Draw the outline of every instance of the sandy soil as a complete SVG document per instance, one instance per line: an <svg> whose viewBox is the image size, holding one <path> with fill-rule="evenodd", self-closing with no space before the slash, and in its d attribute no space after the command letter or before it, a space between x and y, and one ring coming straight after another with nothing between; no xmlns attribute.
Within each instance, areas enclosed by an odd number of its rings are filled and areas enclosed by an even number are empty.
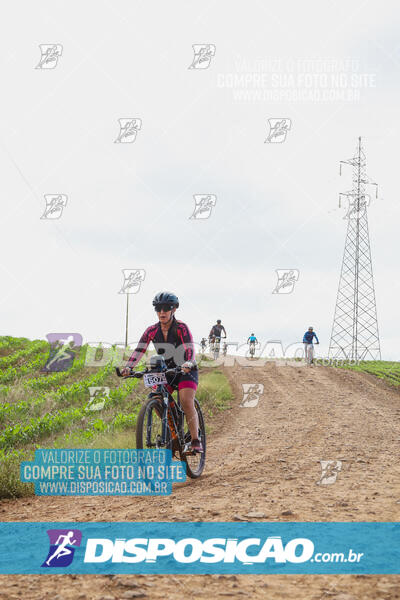
<svg viewBox="0 0 400 600"><path fill-rule="evenodd" d="M217 416L213 423L214 431L208 438L206 469L201 479L175 485L172 497L94 498L43 497L4 501L0 505L0 519L4 521L44 521L49 520L72 521L226 521L242 520L289 521L400 521L400 393L371 376L348 371L318 367L312 368L268 365L262 368L237 366L224 369L236 394L232 408ZM314 599L318 600L391 599L400 598L400 576L251 575L157 576L61 576L40 575L36 576L0 576L0 598L107 600L134 598L230 597ZM342 469L333 485L317 485L321 475L320 460L341 460ZM264 392L256 407L240 407L243 397L242 383L264 384ZM257 518L245 516L254 511L265 515Z"/></svg>

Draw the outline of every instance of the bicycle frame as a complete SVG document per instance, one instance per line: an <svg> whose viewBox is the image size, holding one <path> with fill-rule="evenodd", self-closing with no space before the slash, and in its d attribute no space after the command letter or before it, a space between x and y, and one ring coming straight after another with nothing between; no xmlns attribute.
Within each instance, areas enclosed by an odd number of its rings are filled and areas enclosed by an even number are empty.
<svg viewBox="0 0 400 600"><path fill-rule="evenodd" d="M156 443L151 441L151 435L153 423L153 419L152 412L149 413L147 419L147 429L145 434L147 447L161 445L165 447L169 442L169 431L172 444L172 453L178 452L186 454L192 454L192 452L186 450L186 445L191 439L186 440L186 436L184 428L185 413L180 403L179 392L171 383L159 383L152 386L152 391L148 394L148 398L156 399L160 406L159 416L161 417L161 441L158 434ZM172 369L165 368L165 362L158 355L151 357L150 368L143 372L134 372L127 376L140 378L147 373L177 373L181 372L179 367ZM171 392L167 388L168 385L172 385L173 391L177 390L177 400L174 399ZM118 366L116 369L117 374L121 376Z"/></svg>

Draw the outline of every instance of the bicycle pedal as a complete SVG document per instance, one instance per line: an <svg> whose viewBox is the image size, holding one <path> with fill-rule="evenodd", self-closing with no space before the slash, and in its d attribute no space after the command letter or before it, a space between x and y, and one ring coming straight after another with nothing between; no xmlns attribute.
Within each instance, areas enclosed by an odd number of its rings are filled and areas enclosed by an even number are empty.
<svg viewBox="0 0 400 600"><path fill-rule="evenodd" d="M195 453L192 449L190 445L191 444L185 444L183 452L184 455L194 455Z"/></svg>

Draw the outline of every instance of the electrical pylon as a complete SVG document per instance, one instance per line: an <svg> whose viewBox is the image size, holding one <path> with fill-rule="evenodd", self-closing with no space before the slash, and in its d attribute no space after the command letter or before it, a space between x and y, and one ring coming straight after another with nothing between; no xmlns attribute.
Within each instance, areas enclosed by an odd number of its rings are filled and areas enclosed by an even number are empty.
<svg viewBox="0 0 400 600"><path fill-rule="evenodd" d="M354 157L344 161L340 161L340 176L342 164L350 164L353 168L353 190L339 194L339 207L341 196L346 196L348 200L348 211L344 218L348 220L346 239L333 323L328 357L352 360L380 360L381 356L370 246L367 211L370 197L365 191L367 185L375 185L377 198L377 184L372 182L366 175L366 159L359 136L357 149Z"/></svg>

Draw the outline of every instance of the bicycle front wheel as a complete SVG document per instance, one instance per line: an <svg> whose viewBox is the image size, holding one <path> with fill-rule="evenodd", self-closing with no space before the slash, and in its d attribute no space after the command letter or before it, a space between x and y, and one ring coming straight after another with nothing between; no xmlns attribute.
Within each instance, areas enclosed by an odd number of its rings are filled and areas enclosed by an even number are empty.
<svg viewBox="0 0 400 600"><path fill-rule="evenodd" d="M196 398L195 397L194 401L199 423L199 427L198 438L201 442L203 447L203 453L189 454L181 454L181 460L185 462L187 475L191 478L198 478L202 473L205 465L206 449L206 435L204 419L200 406ZM191 443L191 436L186 417L184 415L183 425L184 445Z"/></svg>
<svg viewBox="0 0 400 600"><path fill-rule="evenodd" d="M163 408L160 402L155 398L149 398L142 406L138 416L136 427L136 449L143 449L151 448L156 449L172 449L172 441L170 429L167 425L166 432L166 439L163 439L162 430L162 416Z"/></svg>

